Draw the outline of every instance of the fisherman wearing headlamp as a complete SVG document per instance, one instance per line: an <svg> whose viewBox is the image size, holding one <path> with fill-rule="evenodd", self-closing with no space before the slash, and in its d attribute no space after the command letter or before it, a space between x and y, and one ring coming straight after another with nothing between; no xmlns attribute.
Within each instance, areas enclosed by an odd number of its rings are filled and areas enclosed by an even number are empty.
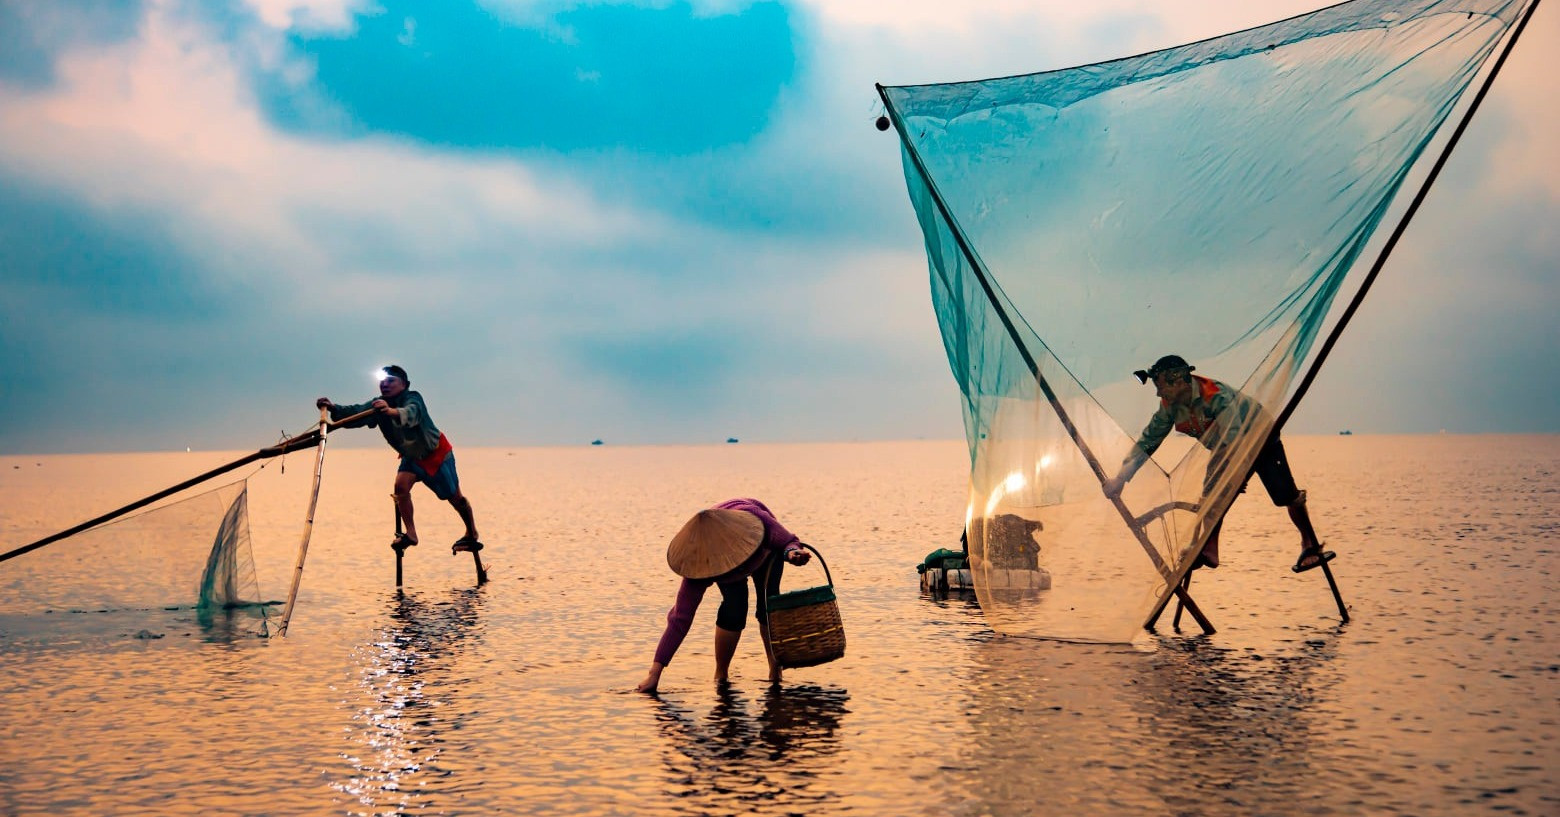
<svg viewBox="0 0 1560 817"><path fill-rule="evenodd" d="M439 499L448 501L466 525L464 535L451 547L454 553L479 551L484 547L479 540L471 505L460 489L453 451L449 441L434 423L420 394L410 390L407 372L399 365L388 365L378 373L380 398L360 404L336 405L327 397L318 398L317 407L329 409L332 421L372 409L377 413L351 425L378 427L384 438L401 456L394 484L394 499L405 530L397 535L391 546L399 551L418 544L410 492L416 482L425 483Z"/></svg>
<svg viewBox="0 0 1560 817"><path fill-rule="evenodd" d="M1112 498L1118 497L1126 484L1160 445L1172 429L1193 437L1215 454L1209 469L1209 479L1219 472L1222 459L1263 408L1258 402L1223 382L1191 374L1196 368L1177 355L1164 355L1148 369L1132 373L1143 383L1154 382L1160 406L1141 433L1140 438L1124 460L1118 474L1102 484L1106 495ZM1301 553L1292 569L1296 572L1310 570L1333 558L1333 553L1323 551L1308 515L1305 492L1297 488L1278 434L1271 435L1257 456L1254 468L1275 505L1286 508L1301 537ZM1217 567L1221 518L1197 559L1196 567Z"/></svg>

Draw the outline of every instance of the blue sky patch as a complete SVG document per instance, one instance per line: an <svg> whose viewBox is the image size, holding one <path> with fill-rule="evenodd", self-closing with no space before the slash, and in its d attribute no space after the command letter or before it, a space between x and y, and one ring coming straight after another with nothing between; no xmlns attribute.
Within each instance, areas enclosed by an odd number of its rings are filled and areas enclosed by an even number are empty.
<svg viewBox="0 0 1560 817"><path fill-rule="evenodd" d="M698 17L687 3L656 9L619 5L579 7L557 15L546 30L510 24L471 2L414 3L407 0L388 0L359 16L350 34L297 30L288 37L298 56L314 64L313 82L294 88L275 75L261 78L261 93L268 115L284 127L298 131L340 135L397 134L435 145L465 149L566 151L618 147L669 155L685 155L747 140L763 129L780 91L792 78L796 63L789 11L778 3L758 3L731 14Z"/></svg>

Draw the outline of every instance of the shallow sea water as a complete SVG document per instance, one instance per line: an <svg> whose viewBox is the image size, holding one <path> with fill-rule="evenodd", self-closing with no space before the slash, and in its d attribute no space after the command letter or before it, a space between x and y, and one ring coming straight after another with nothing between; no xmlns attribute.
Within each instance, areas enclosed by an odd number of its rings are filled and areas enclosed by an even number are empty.
<svg viewBox="0 0 1560 817"><path fill-rule="evenodd" d="M472 814L649 815L1394 814L1560 814L1560 555L1560 436L1371 436L1285 439L1354 619L1342 625L1320 572L1290 574L1297 536L1259 490L1240 499L1226 524L1222 568L1198 572L1192 592L1219 630L1212 637L1163 631L1122 647L1065 644L996 635L972 600L921 596L914 567L934 547L956 546L965 500L966 450L961 442L458 450L463 486L475 504L494 581L475 589L470 559L447 551L460 529L454 513L418 488L419 547L406 556L404 592L394 591L388 449L331 449L292 631L286 639L232 638L172 615L64 643L0 631L0 814ZM749 626L726 689L711 683L714 605L706 603L656 697L637 694L678 581L664 566L664 542L692 511L732 496L757 496L829 560L849 637L847 657L767 685L756 630ZM0 457L0 548L20 545L233 458L212 453ZM312 452L270 465L250 480L250 517L260 584L266 598L285 598L306 507ZM0 565L3 574L68 546L68 541ZM822 580L812 567L786 572L789 588Z"/></svg>

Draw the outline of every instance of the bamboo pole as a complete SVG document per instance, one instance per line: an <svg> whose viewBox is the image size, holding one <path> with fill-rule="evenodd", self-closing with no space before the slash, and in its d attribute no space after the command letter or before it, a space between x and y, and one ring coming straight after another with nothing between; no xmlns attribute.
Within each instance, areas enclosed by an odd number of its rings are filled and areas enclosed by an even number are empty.
<svg viewBox="0 0 1560 817"><path fill-rule="evenodd" d="M311 496L301 539L291 588L278 630L278 635L286 637L299 588L313 525L322 478L327 430L330 422L328 408L321 406L318 430L320 436Z"/></svg>
<svg viewBox="0 0 1560 817"><path fill-rule="evenodd" d="M305 450L320 444L323 437L320 427L264 448L114 510L24 546L19 547L0 555L0 563L9 560L107 522L205 481L255 461L275 457L292 451ZM340 420L326 423L330 429L338 428L371 415L372 409Z"/></svg>
<svg viewBox="0 0 1560 817"><path fill-rule="evenodd" d="M393 547L396 559L395 568L395 584L398 589L403 586L403 560L405 548L401 547ZM397 541L403 532L403 522L398 501L392 493L392 501L395 512L395 531Z"/></svg>
<svg viewBox="0 0 1560 817"><path fill-rule="evenodd" d="M1172 624L1173 631L1179 632L1183 609L1183 605L1178 600ZM1184 577L1181 582L1183 589L1189 590L1193 573L1188 572Z"/></svg>
<svg viewBox="0 0 1560 817"><path fill-rule="evenodd" d="M1321 566L1340 614L1341 622L1346 623L1350 622L1350 617L1334 576L1330 568L1329 560L1323 559Z"/></svg>

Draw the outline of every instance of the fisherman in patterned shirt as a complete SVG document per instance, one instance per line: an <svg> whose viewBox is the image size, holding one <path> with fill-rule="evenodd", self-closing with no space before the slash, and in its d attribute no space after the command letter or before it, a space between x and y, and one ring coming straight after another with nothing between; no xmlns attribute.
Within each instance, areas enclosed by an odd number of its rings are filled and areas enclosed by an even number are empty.
<svg viewBox="0 0 1560 817"><path fill-rule="evenodd" d="M1191 374L1196 369L1178 355L1166 355L1148 369L1134 372L1141 382L1153 381L1161 403L1116 475L1102 485L1107 497L1118 498L1125 485L1161 444L1171 430L1188 434L1214 453L1208 471L1208 480L1214 479L1237 437L1264 411L1259 403L1226 383ZM1308 515L1305 491L1297 489L1278 434L1271 435L1257 457L1254 468L1275 505L1286 508L1301 537L1301 553L1292 569L1296 572L1310 570L1333 558L1332 552L1323 551ZM1218 567L1218 544L1222 518L1212 531L1194 567ZM1204 484L1205 496L1212 486Z"/></svg>
<svg viewBox="0 0 1560 817"><path fill-rule="evenodd" d="M333 420L374 409L377 413L351 425L378 427L387 442L401 455L393 495L405 531L396 535L391 547L399 552L418 544L410 490L419 481L427 485L439 499L448 501L465 524L465 534L452 545L453 553L481 551L483 546L479 540L471 504L461 491L451 443L434 423L420 393L409 390L409 380L404 369L397 365L388 365L380 373L380 398L356 405L336 405L327 397L317 398L316 407L328 409Z"/></svg>

